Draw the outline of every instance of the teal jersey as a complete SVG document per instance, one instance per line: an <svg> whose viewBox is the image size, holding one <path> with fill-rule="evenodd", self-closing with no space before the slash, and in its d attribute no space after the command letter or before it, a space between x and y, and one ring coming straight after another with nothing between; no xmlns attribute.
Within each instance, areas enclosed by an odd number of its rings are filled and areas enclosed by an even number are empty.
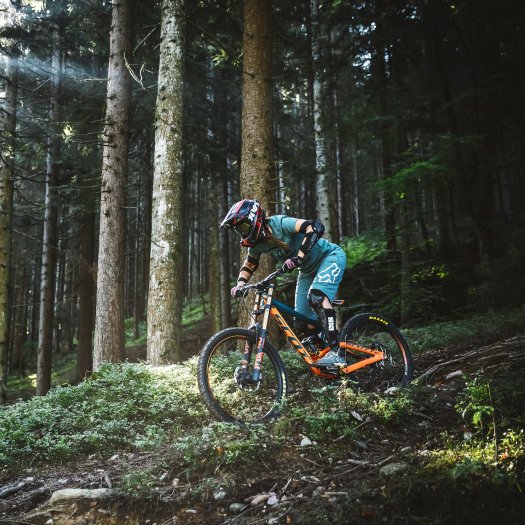
<svg viewBox="0 0 525 525"><path fill-rule="evenodd" d="M254 247L249 248L248 255L257 259L264 253L270 254L278 259L281 263L290 257L296 255L303 241L304 234L296 231L295 226L299 219L282 215L274 215L269 218L267 223L271 230L273 236L277 239L287 244L290 249L286 250L267 241L258 241ZM331 243L325 239L321 238L312 248L303 260L301 267L301 273L311 273L315 272L322 259L327 255L340 248L338 245Z"/></svg>

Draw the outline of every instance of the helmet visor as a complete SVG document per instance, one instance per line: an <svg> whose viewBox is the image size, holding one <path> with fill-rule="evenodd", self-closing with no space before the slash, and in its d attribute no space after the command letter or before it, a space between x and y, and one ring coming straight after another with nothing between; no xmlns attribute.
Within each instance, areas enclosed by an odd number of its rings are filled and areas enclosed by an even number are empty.
<svg viewBox="0 0 525 525"><path fill-rule="evenodd" d="M238 233L244 238L248 236L250 234L251 228L251 223L247 220L242 220L233 226L233 229Z"/></svg>

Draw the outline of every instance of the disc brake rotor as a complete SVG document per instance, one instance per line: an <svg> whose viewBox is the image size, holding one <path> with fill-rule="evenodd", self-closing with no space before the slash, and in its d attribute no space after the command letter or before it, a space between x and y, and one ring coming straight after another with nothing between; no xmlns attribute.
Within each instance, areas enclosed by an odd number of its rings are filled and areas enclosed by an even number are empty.
<svg viewBox="0 0 525 525"><path fill-rule="evenodd" d="M262 377L262 373L257 383L251 380L251 370L248 368L244 369L239 365L235 370L234 375L234 379L236 383L241 390L247 389L251 391L255 392L259 389Z"/></svg>

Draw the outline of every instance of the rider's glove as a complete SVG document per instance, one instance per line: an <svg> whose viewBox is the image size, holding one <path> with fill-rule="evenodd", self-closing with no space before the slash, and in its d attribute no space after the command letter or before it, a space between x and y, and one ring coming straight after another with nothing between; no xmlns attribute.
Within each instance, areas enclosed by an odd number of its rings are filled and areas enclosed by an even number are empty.
<svg viewBox="0 0 525 525"><path fill-rule="evenodd" d="M238 284L232 288L231 291L231 296L235 298L236 297L238 297L243 294L243 292L244 284Z"/></svg>
<svg viewBox="0 0 525 525"><path fill-rule="evenodd" d="M297 256L293 256L285 261L282 267L282 271L285 272L291 272L296 269L299 268L302 262L302 258L301 258Z"/></svg>

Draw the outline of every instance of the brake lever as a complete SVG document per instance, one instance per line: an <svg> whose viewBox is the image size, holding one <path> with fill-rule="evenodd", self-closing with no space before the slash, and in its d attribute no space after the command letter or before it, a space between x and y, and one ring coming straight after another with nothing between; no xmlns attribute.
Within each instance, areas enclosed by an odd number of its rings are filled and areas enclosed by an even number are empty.
<svg viewBox="0 0 525 525"><path fill-rule="evenodd" d="M252 284L253 285L248 285L242 288L236 293L235 298L244 298L248 293L251 289L257 290L259 292L265 291L264 290L269 281L273 279L278 276L282 275L285 272L281 268L268 276L264 279L258 283Z"/></svg>

